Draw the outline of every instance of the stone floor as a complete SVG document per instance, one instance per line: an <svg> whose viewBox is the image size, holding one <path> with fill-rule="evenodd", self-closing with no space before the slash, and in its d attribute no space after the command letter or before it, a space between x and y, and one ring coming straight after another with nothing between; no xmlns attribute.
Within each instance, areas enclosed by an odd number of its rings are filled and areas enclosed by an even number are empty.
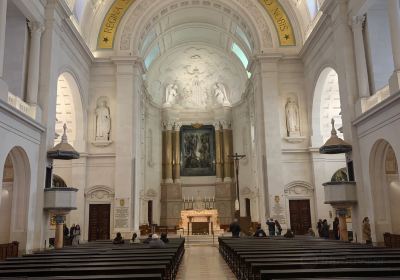
<svg viewBox="0 0 400 280"><path fill-rule="evenodd" d="M211 280L236 280L236 278L220 255L217 247L209 246L192 246L185 248L184 258L182 262L177 276L177 280L198 280L202 279Z"/></svg>

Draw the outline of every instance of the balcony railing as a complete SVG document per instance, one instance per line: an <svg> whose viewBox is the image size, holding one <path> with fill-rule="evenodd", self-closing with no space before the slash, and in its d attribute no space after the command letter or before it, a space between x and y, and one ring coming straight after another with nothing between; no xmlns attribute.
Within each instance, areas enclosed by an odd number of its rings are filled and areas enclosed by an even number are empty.
<svg viewBox="0 0 400 280"><path fill-rule="evenodd" d="M36 115L36 108L32 106L31 106L25 102L20 98L16 96L9 92L8 95L8 104L12 106L31 118L35 119Z"/></svg>

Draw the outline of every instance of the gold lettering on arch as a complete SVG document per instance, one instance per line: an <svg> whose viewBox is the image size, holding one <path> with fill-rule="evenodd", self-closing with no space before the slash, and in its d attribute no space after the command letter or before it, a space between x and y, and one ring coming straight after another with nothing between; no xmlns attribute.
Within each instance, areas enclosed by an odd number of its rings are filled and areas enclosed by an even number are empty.
<svg viewBox="0 0 400 280"><path fill-rule="evenodd" d="M292 25L285 11L281 5L278 0L259 0L262 5L266 10L270 16L273 21L279 37L279 41L281 46L296 46L296 41Z"/></svg>
<svg viewBox="0 0 400 280"><path fill-rule="evenodd" d="M116 0L112 5L106 15L101 27L98 38L98 49L113 49L114 45L114 39L120 22L126 12L129 8L136 0Z"/></svg>

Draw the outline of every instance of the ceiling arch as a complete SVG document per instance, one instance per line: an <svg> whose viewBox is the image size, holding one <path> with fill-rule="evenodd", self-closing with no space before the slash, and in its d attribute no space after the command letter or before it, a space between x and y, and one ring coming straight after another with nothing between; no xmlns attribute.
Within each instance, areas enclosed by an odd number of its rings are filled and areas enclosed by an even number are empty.
<svg viewBox="0 0 400 280"><path fill-rule="evenodd" d="M299 12L293 10L293 0L221 0L217 1L205 0L156 0L152 1L140 0L116 0L111 3L108 1L99 7L102 11L96 14L103 13L103 20L93 19L92 22L97 21L98 27L101 23L101 28L95 39L88 40L92 43L90 47L93 50L115 50L118 52L127 52L131 53L136 50L134 45L138 36L143 36L143 31L147 29L153 23L161 20L161 18L175 9L184 9L190 6L205 7L214 10L219 10L229 16L240 25L245 25L244 31L251 35L255 42L256 50L265 50L275 48L282 46L292 46L301 44L303 31L297 19ZM116 39L111 43L109 38L103 35L112 30L112 37ZM105 38L107 42L102 42Z"/></svg>

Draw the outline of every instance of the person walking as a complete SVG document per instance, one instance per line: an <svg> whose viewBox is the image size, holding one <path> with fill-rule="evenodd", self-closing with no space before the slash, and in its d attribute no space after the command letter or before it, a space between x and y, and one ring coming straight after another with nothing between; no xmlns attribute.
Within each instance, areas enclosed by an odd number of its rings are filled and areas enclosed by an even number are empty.
<svg viewBox="0 0 400 280"><path fill-rule="evenodd" d="M322 238L329 239L329 226L326 219L324 219L322 223L322 228L321 232Z"/></svg>
<svg viewBox="0 0 400 280"><path fill-rule="evenodd" d="M363 240L365 240L366 244L372 244L371 229L368 217L365 217L362 222L362 232Z"/></svg>
<svg viewBox="0 0 400 280"><path fill-rule="evenodd" d="M270 218L266 223L268 225L269 235L271 236L275 236L275 223L273 219L274 218Z"/></svg>
<svg viewBox="0 0 400 280"><path fill-rule="evenodd" d="M229 228L229 232L233 233L232 234L232 237L234 237L238 238L240 236L240 232L241 230L240 226L238 222L238 219L235 218L233 222L230 224Z"/></svg>
<svg viewBox="0 0 400 280"><path fill-rule="evenodd" d="M80 231L80 226L78 225L76 225L73 231L72 238L73 238L72 241L72 245L75 246L79 245L79 240L81 232ZM70 234L71 236L71 233Z"/></svg>
<svg viewBox="0 0 400 280"><path fill-rule="evenodd" d="M75 230L75 224L72 224L72 225L69 231L69 237L71 241L72 244L73 238L73 234Z"/></svg>
<svg viewBox="0 0 400 280"><path fill-rule="evenodd" d="M338 240L340 239L339 234L339 218L337 217L335 217L333 224L333 231L335 239Z"/></svg>
<svg viewBox="0 0 400 280"><path fill-rule="evenodd" d="M275 220L276 234L278 236L280 236L282 231L282 228L278 220Z"/></svg>
<svg viewBox="0 0 400 280"><path fill-rule="evenodd" d="M319 219L317 225L318 233L319 237L322 237L322 227L323 223L322 219Z"/></svg>

